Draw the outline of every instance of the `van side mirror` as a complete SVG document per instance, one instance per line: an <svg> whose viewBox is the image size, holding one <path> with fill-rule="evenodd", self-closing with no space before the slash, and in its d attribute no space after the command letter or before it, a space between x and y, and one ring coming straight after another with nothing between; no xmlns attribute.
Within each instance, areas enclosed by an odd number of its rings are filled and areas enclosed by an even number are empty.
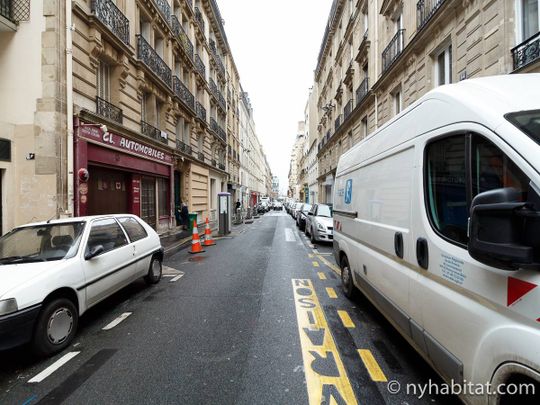
<svg viewBox="0 0 540 405"><path fill-rule="evenodd" d="M97 256L102 253L103 253L104 249L103 245L96 245L91 248L90 251L85 254L85 260L89 260Z"/></svg>
<svg viewBox="0 0 540 405"><path fill-rule="evenodd" d="M485 192L478 195L472 200L469 222L469 233L468 250L471 256L482 263L499 268L509 270L516 270L522 267L540 267L537 257L538 250L535 246L534 235L540 231L540 213L531 209L531 205L526 202L519 202L520 194L518 190L511 188L502 188Z"/></svg>

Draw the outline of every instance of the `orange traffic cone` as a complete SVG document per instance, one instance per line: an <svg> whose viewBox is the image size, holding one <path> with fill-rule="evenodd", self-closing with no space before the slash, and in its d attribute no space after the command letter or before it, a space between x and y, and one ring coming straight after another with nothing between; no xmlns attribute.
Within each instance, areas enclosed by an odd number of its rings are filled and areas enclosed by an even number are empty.
<svg viewBox="0 0 540 405"><path fill-rule="evenodd" d="M208 218L206 218L205 237L204 246L212 246L217 244L213 241L211 234L211 231L209 226L209 222Z"/></svg>
<svg viewBox="0 0 540 405"><path fill-rule="evenodd" d="M202 247L199 236L197 226L196 220L194 220L193 227L192 240L192 244L191 251L188 253L195 254L205 252Z"/></svg>

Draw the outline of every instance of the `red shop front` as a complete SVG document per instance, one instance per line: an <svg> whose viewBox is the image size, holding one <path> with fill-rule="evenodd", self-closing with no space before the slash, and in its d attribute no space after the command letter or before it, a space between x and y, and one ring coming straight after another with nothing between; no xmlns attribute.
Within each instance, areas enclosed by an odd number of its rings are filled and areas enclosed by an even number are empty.
<svg viewBox="0 0 540 405"><path fill-rule="evenodd" d="M80 123L77 127L77 134L75 142L75 183L76 189L75 198L76 216L121 213L131 213L139 216L156 229L169 227L171 219L172 156L152 146L112 132L104 132L97 125Z"/></svg>

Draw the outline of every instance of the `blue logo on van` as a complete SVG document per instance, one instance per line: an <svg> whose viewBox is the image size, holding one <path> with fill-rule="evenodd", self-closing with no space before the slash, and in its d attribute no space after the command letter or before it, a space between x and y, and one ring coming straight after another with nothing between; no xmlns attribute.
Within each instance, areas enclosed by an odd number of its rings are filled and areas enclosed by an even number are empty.
<svg viewBox="0 0 540 405"><path fill-rule="evenodd" d="M350 204L352 199L352 179L348 179L346 182L345 193L345 204Z"/></svg>

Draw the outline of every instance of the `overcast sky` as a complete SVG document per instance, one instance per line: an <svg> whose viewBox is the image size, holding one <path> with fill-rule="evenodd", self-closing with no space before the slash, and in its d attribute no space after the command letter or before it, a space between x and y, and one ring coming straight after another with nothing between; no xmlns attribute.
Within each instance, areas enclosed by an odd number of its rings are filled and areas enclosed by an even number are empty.
<svg viewBox="0 0 540 405"><path fill-rule="evenodd" d="M285 192L288 186L288 174L291 149L297 132L298 122L303 120L305 107L309 90L313 82L313 75L332 0L216 0L225 23L224 27L244 91L248 92L254 111L254 119L258 136L262 143L273 174L279 176L281 192Z"/></svg>

